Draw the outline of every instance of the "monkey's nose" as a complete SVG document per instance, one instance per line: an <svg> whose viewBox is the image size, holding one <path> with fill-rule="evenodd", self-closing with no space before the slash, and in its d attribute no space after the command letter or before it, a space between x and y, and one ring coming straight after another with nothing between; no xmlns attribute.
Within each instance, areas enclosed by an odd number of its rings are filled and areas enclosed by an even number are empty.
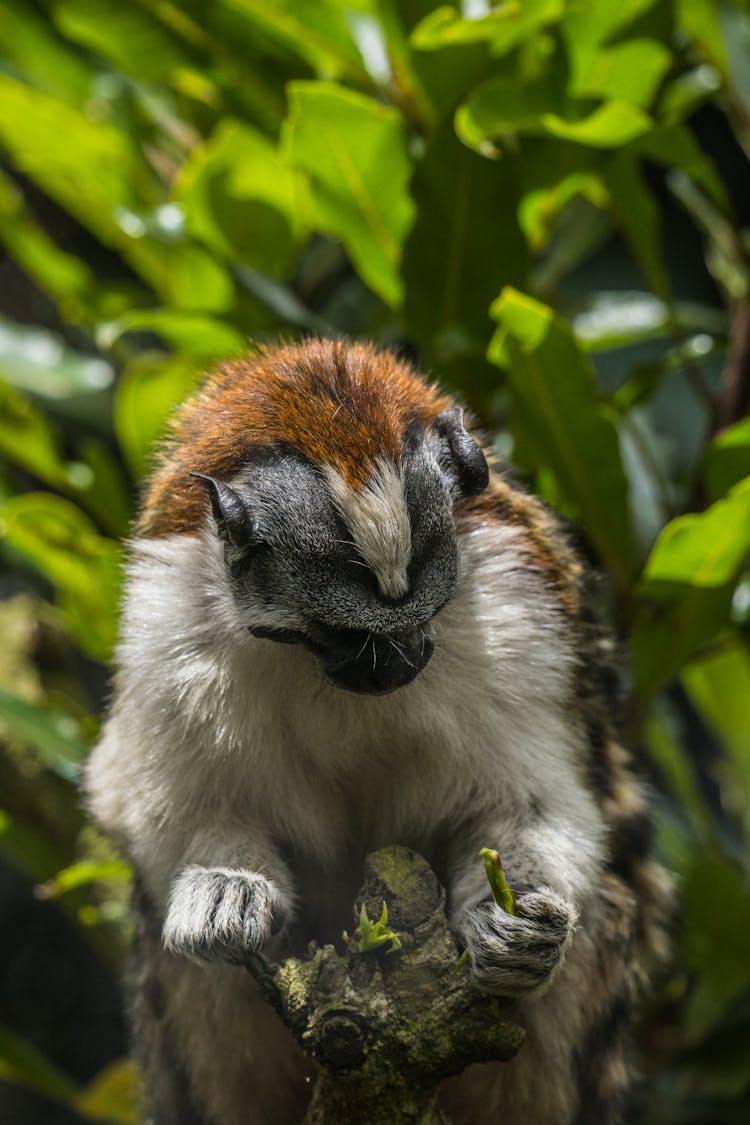
<svg viewBox="0 0 750 1125"><path fill-rule="evenodd" d="M328 679L345 690L366 694L386 694L410 683L425 668L433 653L433 642L421 628L395 634L369 634L360 649L348 657L331 663L324 662L323 669Z"/></svg>

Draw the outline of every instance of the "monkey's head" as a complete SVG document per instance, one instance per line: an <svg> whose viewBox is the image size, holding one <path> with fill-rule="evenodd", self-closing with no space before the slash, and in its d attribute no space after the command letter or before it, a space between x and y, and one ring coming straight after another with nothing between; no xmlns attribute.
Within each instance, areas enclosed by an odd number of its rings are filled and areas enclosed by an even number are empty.
<svg viewBox="0 0 750 1125"><path fill-rule="evenodd" d="M488 468L481 450L464 428L461 409L390 353L340 342L312 341L262 352L257 358L225 365L180 412L146 497L138 530L146 536L210 533L222 546L225 575L243 628L268 641L302 645L314 654L327 680L353 693L383 694L410 683L428 663L433 651L431 619L452 598L458 575L458 553L453 508L459 499L479 493L488 483Z"/></svg>

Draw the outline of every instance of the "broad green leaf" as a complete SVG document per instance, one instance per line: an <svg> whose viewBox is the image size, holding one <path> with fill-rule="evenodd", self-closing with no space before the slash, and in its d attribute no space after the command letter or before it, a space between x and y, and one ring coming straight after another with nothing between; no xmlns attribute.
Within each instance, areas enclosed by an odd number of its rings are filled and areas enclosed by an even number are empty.
<svg viewBox="0 0 750 1125"><path fill-rule="evenodd" d="M144 353L131 362L119 380L115 403L115 426L118 438L130 465L137 476L143 476L149 468L155 442L164 433L168 417L197 385L199 372L195 364L184 358Z"/></svg>
<svg viewBox="0 0 750 1125"><path fill-rule="evenodd" d="M226 268L204 248L182 242L170 243L144 239L128 248L127 257L157 291L165 302L181 309L212 313L226 312L233 306L235 299L234 284Z"/></svg>
<svg viewBox="0 0 750 1125"><path fill-rule="evenodd" d="M80 738L78 722L71 716L23 698L0 688L0 726L6 734L32 748L40 760L66 779L71 780L76 777L88 751L87 744Z"/></svg>
<svg viewBox="0 0 750 1125"><path fill-rule="evenodd" d="M98 535L94 526L81 510L69 501L48 493L28 493L8 499L0 512L1 528L7 542L46 576L57 589L68 629L83 650L97 659L105 660L110 657L115 638L120 579L120 550L115 542Z"/></svg>
<svg viewBox="0 0 750 1125"><path fill-rule="evenodd" d="M623 100L610 100L591 110L585 108L588 103L577 103L564 98L555 79L547 75L521 85L516 77L501 75L480 86L458 110L456 116L456 130L465 143L481 152L485 151L488 142L499 141L506 134L548 135L595 148L619 148L652 128L652 121L640 107Z"/></svg>
<svg viewBox="0 0 750 1125"><path fill-rule="evenodd" d="M464 339L463 350L485 350L492 328L488 310L494 296L506 284L523 285L528 267L528 252L515 218L518 201L515 168L509 160L499 164L483 159L459 143L448 121L434 136L416 170L411 190L417 207L417 218L405 244L402 270L406 292L405 315L407 327L437 364L443 361L439 340Z"/></svg>
<svg viewBox="0 0 750 1125"><path fill-rule="evenodd" d="M56 25L67 38L97 52L112 62L115 67L142 80L162 82L169 81L171 74L178 69L192 67L193 58L180 42L163 27L148 11L147 7L128 0L121 0L114 5L108 0L56 0L53 6L53 15Z"/></svg>
<svg viewBox="0 0 750 1125"><path fill-rule="evenodd" d="M586 357L578 348L569 326L548 307L512 289L506 289L491 309L500 327L490 347L489 356L496 363L506 355L513 410L519 417L527 440L532 443L536 464L552 469L567 500L582 517L588 532L617 579L625 586L629 580L632 563L632 548L626 479L620 459L616 428L604 406L599 402L593 373Z"/></svg>
<svg viewBox="0 0 750 1125"><path fill-rule="evenodd" d="M478 18L463 18L452 6L440 6L425 16L413 31L411 41L414 48L425 51L439 50L448 46L485 42L491 46L493 57L500 57L539 31L545 26L557 22L563 14L565 6L562 0L512 0L495 7L486 14Z"/></svg>
<svg viewBox="0 0 750 1125"><path fill-rule="evenodd" d="M70 1078L50 1061L30 1043L4 1025L0 1024L0 1079L18 1083L52 1100L73 1107L77 1093L77 1088Z"/></svg>
<svg viewBox="0 0 750 1125"><path fill-rule="evenodd" d="M7 383L0 381L0 454L54 487L63 487L68 483L67 466L61 454L56 434L43 412Z"/></svg>
<svg viewBox="0 0 750 1125"><path fill-rule="evenodd" d="M238 355L247 349L247 340L232 326L222 321L174 309L133 309L116 321L99 326L97 337L105 347L109 347L123 335L132 331L147 331L156 333L162 337L177 351L186 356L212 360Z"/></svg>
<svg viewBox="0 0 750 1125"><path fill-rule="evenodd" d="M180 175L176 196L185 208L188 230L228 261L246 264L277 277L289 273L293 255L304 232L298 177L281 157L275 145L259 132L238 121L223 120L205 146L195 149Z"/></svg>
<svg viewBox="0 0 750 1125"><path fill-rule="evenodd" d="M632 637L633 666L638 689L642 696L648 696L673 677L688 658L727 625L734 584L750 550L750 476L736 486L725 499L718 501L701 513L680 516L670 522L658 538L648 559L638 591L639 607Z"/></svg>
<svg viewBox="0 0 750 1125"><path fill-rule="evenodd" d="M117 206L136 207L135 187L137 163L131 143L125 135L106 122L91 120L82 113L56 99L0 73L0 103L4 107L0 117L0 141L10 153L17 167L108 245L122 236L113 212Z"/></svg>
<svg viewBox="0 0 750 1125"><path fill-rule="evenodd" d="M746 873L737 865L724 858L701 853L688 873L682 890L683 910L684 957L697 982L688 999L685 1030L688 1043L696 1043L720 1020L730 1002L750 987L750 960L747 955L747 934L750 929L750 898Z"/></svg>
<svg viewBox="0 0 750 1125"><path fill-rule="evenodd" d="M25 0L4 0L0 6L0 53L13 64L19 74L31 84L76 107L82 107L92 94L95 72L92 66L60 39L47 19Z"/></svg>
<svg viewBox="0 0 750 1125"><path fill-rule="evenodd" d="M672 55L666 47L657 41L648 39L632 39L600 51L596 55L588 72L578 86L569 90L574 96L621 100L647 109L652 103L660 85L672 63Z"/></svg>
<svg viewBox="0 0 750 1125"><path fill-rule="evenodd" d="M263 35L291 50L296 55L310 64L321 78L351 80L360 85L369 85L369 76L340 6L330 0L225 0L226 4L240 13Z"/></svg>
<svg viewBox="0 0 750 1125"><path fill-rule="evenodd" d="M626 27L655 4L656 0L577 0L575 4L567 4L561 28L569 59L571 89L576 90L584 86L591 70L600 55L601 47L612 39L616 33Z"/></svg>
<svg viewBox="0 0 750 1125"><path fill-rule="evenodd" d="M750 418L746 418L725 430L715 437L706 450L704 466L704 475L709 498L715 500L725 495L730 488L745 477L750 476Z"/></svg>
<svg viewBox="0 0 750 1125"><path fill-rule="evenodd" d="M364 96L330 83L295 82L289 86L290 116L285 126L285 145L291 161L308 174L315 222L321 231L341 240L363 280L391 306L400 305L403 291L399 271L402 245L415 211L408 190L411 167L403 118L397 111Z"/></svg>

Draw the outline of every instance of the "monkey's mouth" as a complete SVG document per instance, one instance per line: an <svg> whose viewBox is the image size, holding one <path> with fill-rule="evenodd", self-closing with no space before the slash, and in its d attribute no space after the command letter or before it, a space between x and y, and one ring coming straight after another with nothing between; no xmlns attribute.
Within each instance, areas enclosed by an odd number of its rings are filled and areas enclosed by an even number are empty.
<svg viewBox="0 0 750 1125"><path fill-rule="evenodd" d="M318 635L314 637L294 631L258 627L250 630L255 636L286 644L301 644L315 656L326 679L339 689L358 694L385 695L411 683L430 661L434 650L433 640L422 627L393 634L380 634L356 630L336 629L317 630Z"/></svg>
<svg viewBox="0 0 750 1125"><path fill-rule="evenodd" d="M346 653L338 647L324 649L316 644L308 645L318 658L324 675L336 687L358 694L385 695L405 686L414 680L430 661L434 648L431 638L420 628L410 632L396 635L382 635L371 633L361 633L356 638L359 648L353 649L347 637Z"/></svg>

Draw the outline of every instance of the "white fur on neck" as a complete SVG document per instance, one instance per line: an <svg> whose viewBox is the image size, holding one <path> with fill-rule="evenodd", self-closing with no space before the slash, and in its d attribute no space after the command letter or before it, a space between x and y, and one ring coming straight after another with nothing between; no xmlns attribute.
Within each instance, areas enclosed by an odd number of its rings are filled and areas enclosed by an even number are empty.
<svg viewBox="0 0 750 1125"><path fill-rule="evenodd" d="M375 573L382 596L396 598L403 596L409 588L407 570L411 555L411 523L404 493L403 478L399 467L390 461L384 459L377 462L368 482L360 489L351 488L332 466L325 466L325 474L332 497L340 514L349 528L358 551Z"/></svg>

